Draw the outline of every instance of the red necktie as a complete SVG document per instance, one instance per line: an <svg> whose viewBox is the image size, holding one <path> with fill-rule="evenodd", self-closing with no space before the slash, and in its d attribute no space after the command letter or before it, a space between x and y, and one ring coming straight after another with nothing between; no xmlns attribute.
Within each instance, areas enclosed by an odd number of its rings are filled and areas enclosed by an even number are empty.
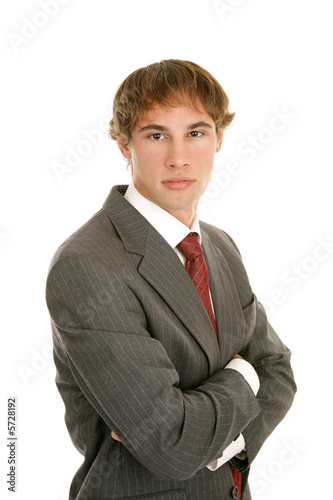
<svg viewBox="0 0 333 500"><path fill-rule="evenodd" d="M205 307L215 332L217 337L217 331L215 319L210 298L208 270L206 262L204 258L202 249L199 242L198 234L191 232L177 245L177 249L185 256L186 260L185 267L195 286Z"/></svg>
<svg viewBox="0 0 333 500"><path fill-rule="evenodd" d="M214 329L216 336L218 336L216 324L211 302L209 288L209 283L208 270L201 246L200 246L198 234L194 232L190 232L177 246L177 249L185 256L186 260L185 267L195 286L202 300ZM233 491L233 495L237 494L237 500L240 500L241 494L241 475L239 471L229 463L235 487Z"/></svg>

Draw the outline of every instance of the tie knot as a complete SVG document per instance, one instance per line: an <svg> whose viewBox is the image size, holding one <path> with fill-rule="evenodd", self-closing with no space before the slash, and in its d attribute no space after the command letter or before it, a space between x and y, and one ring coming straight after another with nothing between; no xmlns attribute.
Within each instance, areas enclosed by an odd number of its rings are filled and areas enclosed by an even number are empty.
<svg viewBox="0 0 333 500"><path fill-rule="evenodd" d="M177 249L186 257L184 258L193 259L194 259L203 254L203 252L199 242L199 237L197 233L195 232L191 232L177 245Z"/></svg>

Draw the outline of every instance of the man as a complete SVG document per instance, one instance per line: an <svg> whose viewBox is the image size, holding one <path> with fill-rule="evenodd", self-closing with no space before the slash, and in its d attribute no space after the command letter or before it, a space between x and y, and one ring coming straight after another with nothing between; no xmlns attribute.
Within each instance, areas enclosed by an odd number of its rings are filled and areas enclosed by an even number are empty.
<svg viewBox="0 0 333 500"><path fill-rule="evenodd" d="M266 439L290 408L296 390L290 363L290 353L269 324L263 309L252 292L238 249L228 235L211 225L197 222L197 205L211 178L215 153L221 149L223 131L233 120L227 97L220 85L207 71L190 61L168 60L135 71L121 85L115 97L110 132L131 168L132 182L129 186L115 186L100 211L64 243L60 246L51 264L47 285L47 301L52 321L56 382L66 407L66 423L74 445L85 457L71 484L70 500L97 499L206 500L251 498L247 480L250 465Z"/></svg>

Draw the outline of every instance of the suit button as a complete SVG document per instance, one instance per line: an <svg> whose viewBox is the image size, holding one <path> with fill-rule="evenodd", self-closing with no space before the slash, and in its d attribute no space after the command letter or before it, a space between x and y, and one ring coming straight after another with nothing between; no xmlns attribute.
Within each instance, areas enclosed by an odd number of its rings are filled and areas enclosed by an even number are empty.
<svg viewBox="0 0 333 500"><path fill-rule="evenodd" d="M239 491L238 487L236 486L232 488L231 493L231 497L233 498L237 498Z"/></svg>

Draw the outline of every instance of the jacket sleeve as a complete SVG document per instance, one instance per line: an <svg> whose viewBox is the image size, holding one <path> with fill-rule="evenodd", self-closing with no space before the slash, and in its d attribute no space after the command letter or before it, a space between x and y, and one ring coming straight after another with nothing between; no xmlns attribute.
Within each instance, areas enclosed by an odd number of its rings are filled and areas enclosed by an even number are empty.
<svg viewBox="0 0 333 500"><path fill-rule="evenodd" d="M250 423L259 415L260 409L258 401L244 378L236 370L220 370L192 390L181 391L179 387L179 376L162 344L151 336L142 304L121 278L121 272L112 271L103 263L89 257L77 256L62 257L54 263L50 271L47 283L47 302L52 321L53 331L57 349L62 350L62 362L65 366L64 371L70 372L82 394L94 409L121 440L123 445L148 469L162 479L186 480L219 456L242 429L246 428L251 431ZM72 403L65 401L66 406Z"/></svg>
<svg viewBox="0 0 333 500"><path fill-rule="evenodd" d="M243 432L246 444L247 456L245 460L233 459L233 464L243 471L252 463L266 439L286 415L292 404L297 389L290 361L291 352L284 344L268 321L265 310L252 291L248 279L238 248L230 237L224 233L228 237L230 245L225 248L225 255L234 278L236 287L241 290L240 301L249 299L252 294L252 302L250 306L245 308L245 320L249 325L250 332L249 339L238 353L253 365L258 375L260 382L260 387L257 397L260 408L260 412L246 427ZM244 294L245 288L249 292Z"/></svg>
<svg viewBox="0 0 333 500"><path fill-rule="evenodd" d="M239 354L252 364L258 374L260 382L260 387L257 397L261 412L247 426L243 432L246 443L248 465L252 462L267 438L286 415L292 404L296 391L296 386L290 362L291 354L290 350L285 346L268 321L264 308L255 298L255 325L252 337L248 345ZM245 462L237 464L243 470Z"/></svg>

